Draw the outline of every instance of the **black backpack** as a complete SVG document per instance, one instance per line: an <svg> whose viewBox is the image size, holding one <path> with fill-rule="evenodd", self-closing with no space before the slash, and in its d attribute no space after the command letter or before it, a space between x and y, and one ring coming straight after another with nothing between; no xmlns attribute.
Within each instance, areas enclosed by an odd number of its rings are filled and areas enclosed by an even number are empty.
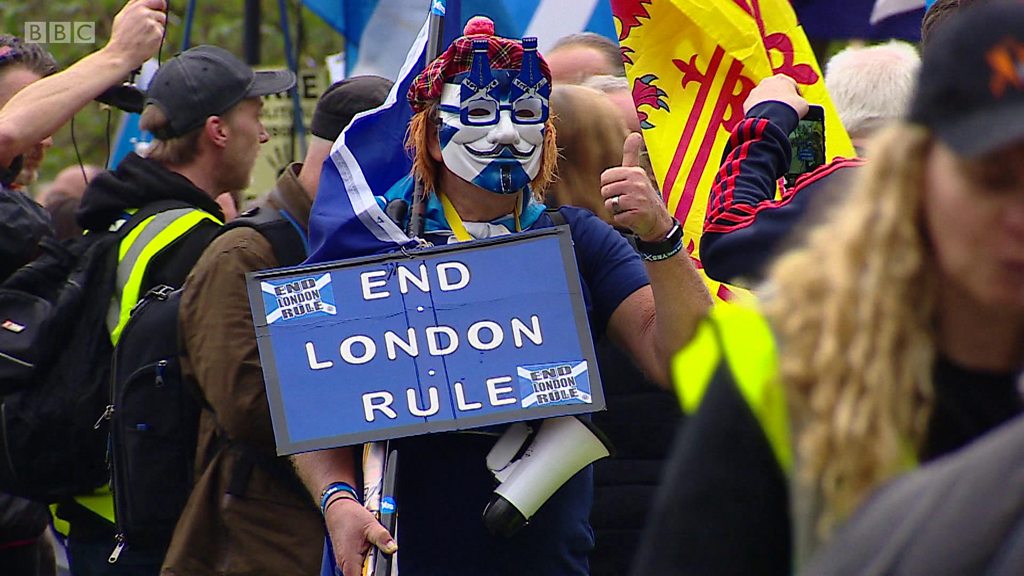
<svg viewBox="0 0 1024 576"><path fill-rule="evenodd" d="M183 378L179 359L178 314L182 290L160 285L151 290L136 306L124 328L114 354L109 412L111 416L111 475L118 545L137 545L166 548L193 486L199 414L204 409L213 410L194 383ZM262 207L250 210L221 229L221 233L242 226L255 228L269 240L281 266L300 264L305 258L305 246L299 231L273 208ZM220 449L231 442L222 433Z"/></svg>
<svg viewBox="0 0 1024 576"><path fill-rule="evenodd" d="M105 460L107 431L100 417L107 403L112 345L106 322L107 308L116 285L117 245L138 223L159 212L183 206L181 202L157 202L120 221L117 231L96 231L59 243L45 239L41 245L43 254L16 271L0 285L0 439L0 491L46 502L90 492L109 481Z"/></svg>

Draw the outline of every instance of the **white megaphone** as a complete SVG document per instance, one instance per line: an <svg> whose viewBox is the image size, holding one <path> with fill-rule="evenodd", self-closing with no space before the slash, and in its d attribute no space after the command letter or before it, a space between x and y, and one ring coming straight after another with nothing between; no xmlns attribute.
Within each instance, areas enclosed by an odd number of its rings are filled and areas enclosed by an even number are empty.
<svg viewBox="0 0 1024 576"><path fill-rule="evenodd" d="M522 422L511 425L487 455L487 465L500 483L483 513L484 523L493 534L508 537L527 524L541 506L569 479L592 462L611 455L612 449L610 442L592 423L574 416L564 416L543 420L532 441L526 444L533 431L530 426Z"/></svg>

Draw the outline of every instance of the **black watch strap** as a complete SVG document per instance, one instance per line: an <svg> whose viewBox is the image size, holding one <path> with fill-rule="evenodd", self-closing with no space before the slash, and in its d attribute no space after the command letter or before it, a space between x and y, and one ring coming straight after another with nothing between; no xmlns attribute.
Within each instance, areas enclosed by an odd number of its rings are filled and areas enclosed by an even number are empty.
<svg viewBox="0 0 1024 576"><path fill-rule="evenodd" d="M639 238L636 239L636 246L637 250L643 259L647 261L660 261L674 256L682 250L682 244L683 230L677 219L673 218L673 226L662 240L651 242L644 241Z"/></svg>

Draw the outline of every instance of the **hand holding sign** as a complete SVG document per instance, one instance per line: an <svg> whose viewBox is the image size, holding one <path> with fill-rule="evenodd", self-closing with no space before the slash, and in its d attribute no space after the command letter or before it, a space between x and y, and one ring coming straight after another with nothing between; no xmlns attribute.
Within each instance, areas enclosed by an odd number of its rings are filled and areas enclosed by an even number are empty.
<svg viewBox="0 0 1024 576"><path fill-rule="evenodd" d="M336 563L341 570L344 576L361 576L364 560L372 545L389 554L393 554L397 549L397 545L391 535L365 507L354 499L343 498L329 508L325 518L332 545Z"/></svg>
<svg viewBox="0 0 1024 576"><path fill-rule="evenodd" d="M624 142L622 165L604 171L601 176L601 192L606 207L612 215L616 225L630 229L642 240L653 241L662 239L672 228L674 223L657 191L651 183L644 169L640 167L639 156L644 141L639 133L631 133Z"/></svg>

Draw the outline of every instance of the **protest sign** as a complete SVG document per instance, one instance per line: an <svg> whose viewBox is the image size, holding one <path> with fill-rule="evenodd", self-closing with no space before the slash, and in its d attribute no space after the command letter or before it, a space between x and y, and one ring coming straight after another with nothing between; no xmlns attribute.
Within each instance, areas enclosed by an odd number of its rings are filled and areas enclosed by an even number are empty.
<svg viewBox="0 0 1024 576"><path fill-rule="evenodd" d="M557 228L453 246L248 274L248 286L279 455L377 440L594 411L605 408L583 297L568 228Z"/></svg>

